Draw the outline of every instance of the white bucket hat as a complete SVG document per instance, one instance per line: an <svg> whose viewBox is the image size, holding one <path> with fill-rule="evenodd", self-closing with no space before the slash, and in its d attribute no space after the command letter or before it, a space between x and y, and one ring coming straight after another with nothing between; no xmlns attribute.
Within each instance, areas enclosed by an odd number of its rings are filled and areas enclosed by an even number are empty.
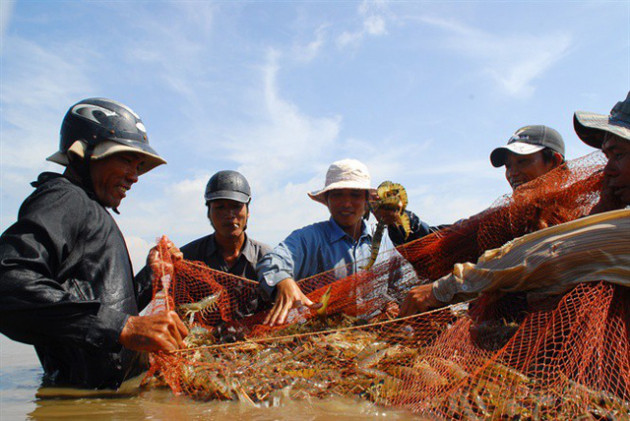
<svg viewBox="0 0 630 421"><path fill-rule="evenodd" d="M325 197L327 192L337 189L356 189L365 190L369 192L375 192L375 189L370 186L371 180L369 172L366 165L355 159L345 159L332 163L329 167L326 176L325 185L323 189L307 193L310 198L327 206Z"/></svg>
<svg viewBox="0 0 630 421"><path fill-rule="evenodd" d="M96 160L101 159L116 153L127 152L131 152L143 155L146 159L146 163L142 168L138 175L144 174L159 165L167 163L161 156L155 155L143 150L112 141L103 141L95 146L90 160ZM69 161L68 154L72 153L80 158L84 157L87 144L83 141L77 139L70 147L66 154L59 151L48 157L47 160L65 166L69 165Z"/></svg>

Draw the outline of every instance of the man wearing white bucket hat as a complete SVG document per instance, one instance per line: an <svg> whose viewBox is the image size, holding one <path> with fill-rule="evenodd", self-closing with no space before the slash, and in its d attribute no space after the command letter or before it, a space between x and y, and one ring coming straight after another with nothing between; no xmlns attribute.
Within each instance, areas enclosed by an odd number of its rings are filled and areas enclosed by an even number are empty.
<svg viewBox="0 0 630 421"><path fill-rule="evenodd" d="M513 190L514 189L547 173L560 165L564 162L565 148L563 138L555 129L542 125L530 125L518 129L509 139L507 145L493 150L490 156L491 163L495 167L505 166L505 176Z"/></svg>
<svg viewBox="0 0 630 421"><path fill-rule="evenodd" d="M457 264L452 273L429 284L416 287L410 290L401 308L401 316L422 312L467 298L472 298L486 291L521 291L546 290L554 294L562 293L578 282L605 281L630 286L630 215L627 209L630 205L630 92L627 98L614 106L609 116L579 111L574 114L573 122L576 133L586 144L602 150L607 158L602 189L598 203L592 209L591 216L548 228L511 241L500 250L487 251L476 264L469 263Z"/></svg>
<svg viewBox="0 0 630 421"><path fill-rule="evenodd" d="M337 279L353 274L360 269L359 261L365 263L370 256L372 238L370 226L363 220L368 208L368 196L374 192L367 167L362 163L353 159L345 159L332 163L327 171L324 189L308 193L309 197L327 207L331 216L329 220L320 222L304 227L293 232L258 264L257 270L261 289L268 298L275 299L275 303L264 322L271 325L284 323L290 309L302 305L310 306L312 303L299 288L295 281L335 268ZM383 236L380 251L392 250L394 246L388 236Z"/></svg>

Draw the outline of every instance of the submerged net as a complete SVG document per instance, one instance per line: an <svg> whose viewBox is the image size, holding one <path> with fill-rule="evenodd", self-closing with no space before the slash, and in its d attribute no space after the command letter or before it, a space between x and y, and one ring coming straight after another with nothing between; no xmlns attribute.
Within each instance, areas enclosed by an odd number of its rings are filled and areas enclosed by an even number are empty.
<svg viewBox="0 0 630 421"><path fill-rule="evenodd" d="M603 282L578 285L563 296L550 296L531 306L522 293L482 296L478 300L402 319L394 317L407 289L449 273L455 263L475 260L487 249L495 248L516 237L586 215L598 198L603 158L598 153L573 161L520 189L519 193L500 199L488 210L400 248L370 269L339 280L334 270L297 282L313 302L327 301L327 307L318 310L292 310L287 325L272 328L261 325L269 305L259 297L256 283L213 270L200 263L181 260L164 239L157 245L166 271L155 274L153 311L175 308L189 325L188 348L169 354L153 354L151 374L167 383L174 392L205 400L239 399L259 405L274 405L285 399L303 399L348 396L382 405L406 409L433 419L505 418L512 419L630 418L630 292L624 287Z"/></svg>

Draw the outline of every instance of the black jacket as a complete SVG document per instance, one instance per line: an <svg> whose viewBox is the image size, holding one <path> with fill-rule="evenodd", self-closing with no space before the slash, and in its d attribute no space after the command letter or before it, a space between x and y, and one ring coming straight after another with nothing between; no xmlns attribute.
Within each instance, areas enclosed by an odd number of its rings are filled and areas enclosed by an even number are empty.
<svg viewBox="0 0 630 421"><path fill-rule="evenodd" d="M246 236L244 245L236 262L232 267L228 267L215 240L215 233L200 238L181 247L184 259L198 261L202 261L211 268L252 280L257 282L256 265L262 258L266 254L272 249L266 244L253 240Z"/></svg>
<svg viewBox="0 0 630 421"><path fill-rule="evenodd" d="M259 298L257 284L256 265L271 249L268 245L254 240L246 236L240 255L232 267L228 267L217 244L214 233L193 241L181 247L181 251L185 260L202 262L210 268L219 271L236 276L230 277L217 276L214 280L222 284L229 292L235 305L233 308L235 312L233 316L239 319L253 314L265 308L266 304ZM135 277L139 280L151 280L152 272L148 264ZM238 278L245 278L256 282L254 284L239 280Z"/></svg>
<svg viewBox="0 0 630 421"><path fill-rule="evenodd" d="M431 227L420 219L417 215L410 211L406 210L404 211L409 218L411 231L409 235L405 240L405 234L402 227L393 225L388 226L388 233L393 245L398 246L418 239L437 231L443 227Z"/></svg>
<svg viewBox="0 0 630 421"><path fill-rule="evenodd" d="M0 238L0 331L12 339L34 345L45 372L44 384L90 388L117 388L123 380L140 373L146 366L146 356L123 348L117 341L128 316L137 314L151 299L151 285L136 285L124 238L111 215L92 195L60 174L42 173L33 185L37 189L24 202L20 209L17 222L5 231Z"/></svg>

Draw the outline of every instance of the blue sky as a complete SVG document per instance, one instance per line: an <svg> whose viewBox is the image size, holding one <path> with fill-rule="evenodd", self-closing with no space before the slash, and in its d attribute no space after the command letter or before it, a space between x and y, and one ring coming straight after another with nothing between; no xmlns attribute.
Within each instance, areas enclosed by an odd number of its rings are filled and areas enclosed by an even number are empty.
<svg viewBox="0 0 630 421"><path fill-rule="evenodd" d="M180 245L210 232L201 195L209 176L220 169L237 169L249 178L254 194L249 235L274 245L294 229L327 217L327 209L309 199L305 192L322 187L326 169L332 161L352 156L368 164L375 185L387 178L407 186L411 208L430 224L448 223L479 211L510 190L501 170L490 166L490 150L505 143L515 129L528 124L546 124L559 130L565 139L569 159L592 152L573 134L572 112L586 110L607 114L614 104L625 97L630 85L630 3L626 1L591 2L517 1L436 1L418 2L356 1L284 2L6 1L1 3L0 230L14 223L20 203L33 190L28 184L43 170L61 171L61 167L43 160L57 149L60 121L70 105L83 98L104 95L130 105L143 119L153 146L169 163L142 177L125 199L116 218L126 238L137 270L155 239L164 233Z"/></svg>

